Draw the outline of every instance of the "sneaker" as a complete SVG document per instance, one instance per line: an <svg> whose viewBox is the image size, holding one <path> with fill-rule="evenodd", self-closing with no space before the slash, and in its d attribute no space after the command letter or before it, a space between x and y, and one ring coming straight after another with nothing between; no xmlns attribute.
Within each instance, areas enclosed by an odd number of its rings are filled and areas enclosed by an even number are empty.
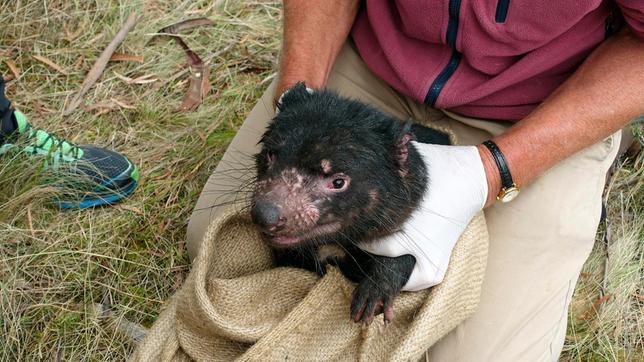
<svg viewBox="0 0 644 362"><path fill-rule="evenodd" d="M46 167L55 170L55 174L63 178L64 191L57 197L56 203L62 208L85 208L115 203L133 192L137 185L139 177L138 169L128 158L116 152L90 145L83 145L77 146L67 141L58 138L41 129L35 129L30 126L25 115L18 111L13 111L18 131L11 135L11 139L21 139L27 142L5 143L0 146L0 154L12 149L20 148L24 152L30 155L43 157Z"/></svg>

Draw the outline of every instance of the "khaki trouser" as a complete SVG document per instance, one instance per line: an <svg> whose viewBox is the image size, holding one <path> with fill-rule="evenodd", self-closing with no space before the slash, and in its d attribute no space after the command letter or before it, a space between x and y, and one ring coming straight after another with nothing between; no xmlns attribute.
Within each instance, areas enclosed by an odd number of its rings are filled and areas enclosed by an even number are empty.
<svg viewBox="0 0 644 362"><path fill-rule="evenodd" d="M616 133L603 141L588 148L561 162L523 189L519 197L509 204L497 203L485 210L490 236L490 248L480 305L474 315L429 350L428 355L430 361L556 361L562 349L567 325L567 309L581 268L592 248L601 212L601 198L606 173L617 153L620 135ZM346 44L332 69L328 86L343 95L361 100L402 119L424 120L453 129L460 144L476 144L503 132L510 124L502 122L477 120L433 109L402 96L370 72L351 45ZM202 192L188 226L188 247L191 257L195 256L208 224L226 205L248 194L243 184L252 178L253 154L259 150L258 140L274 113L272 108L273 84L251 112Z"/></svg>

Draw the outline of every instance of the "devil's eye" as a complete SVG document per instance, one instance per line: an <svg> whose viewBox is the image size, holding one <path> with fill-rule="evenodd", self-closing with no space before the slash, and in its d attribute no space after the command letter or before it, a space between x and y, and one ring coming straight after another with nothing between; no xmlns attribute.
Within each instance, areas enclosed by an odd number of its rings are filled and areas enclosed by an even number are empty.
<svg viewBox="0 0 644 362"><path fill-rule="evenodd" d="M340 178L333 180L332 184L334 189L339 189L343 188L345 184L345 180Z"/></svg>

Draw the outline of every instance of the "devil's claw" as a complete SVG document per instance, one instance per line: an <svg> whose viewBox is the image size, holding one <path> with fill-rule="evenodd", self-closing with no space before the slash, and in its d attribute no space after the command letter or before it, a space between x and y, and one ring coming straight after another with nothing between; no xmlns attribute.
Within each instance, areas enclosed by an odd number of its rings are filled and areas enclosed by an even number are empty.
<svg viewBox="0 0 644 362"><path fill-rule="evenodd" d="M351 318L355 323L360 322L368 326L378 314L383 314L385 322L390 322L393 318L393 301L397 293L385 289L376 285L367 279L362 281L354 291L351 306Z"/></svg>

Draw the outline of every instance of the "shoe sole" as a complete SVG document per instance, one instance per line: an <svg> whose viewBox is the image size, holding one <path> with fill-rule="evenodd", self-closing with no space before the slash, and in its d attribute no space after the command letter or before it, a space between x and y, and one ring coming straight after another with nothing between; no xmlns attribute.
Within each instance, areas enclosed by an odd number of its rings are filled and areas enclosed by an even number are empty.
<svg viewBox="0 0 644 362"><path fill-rule="evenodd" d="M83 209L100 206L113 204L118 202L132 193L136 188L138 184L138 180L132 179L130 183L127 184L118 191L115 192L108 195L102 196L98 195L95 197L84 199L80 201L56 201L56 204L62 209ZM135 166L135 170L131 173L133 174L138 171Z"/></svg>

